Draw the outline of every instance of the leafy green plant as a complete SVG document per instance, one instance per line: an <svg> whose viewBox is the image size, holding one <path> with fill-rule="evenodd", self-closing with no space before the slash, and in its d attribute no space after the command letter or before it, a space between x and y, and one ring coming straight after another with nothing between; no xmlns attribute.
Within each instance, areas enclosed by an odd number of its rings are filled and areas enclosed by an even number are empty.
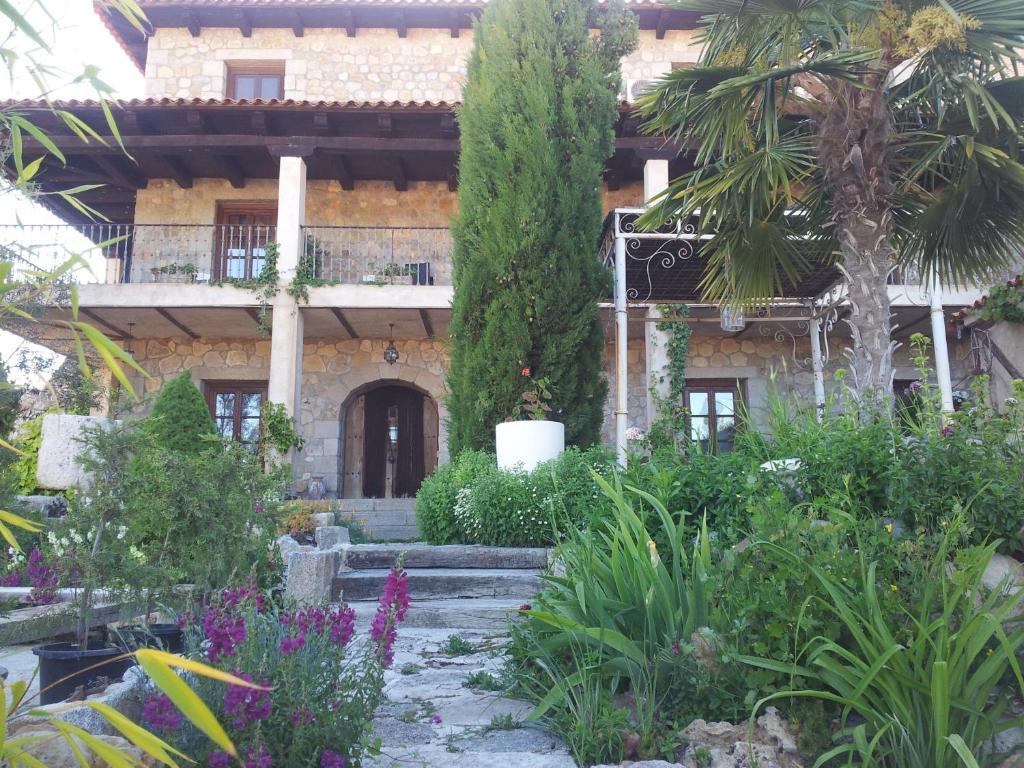
<svg viewBox="0 0 1024 768"><path fill-rule="evenodd" d="M468 688L484 691L499 691L504 689L504 685L500 679L492 674L482 670L478 670L467 677L463 685Z"/></svg>
<svg viewBox="0 0 1024 768"><path fill-rule="evenodd" d="M194 278L198 273L199 269L195 264L188 262L186 263L173 263L153 268L153 272L163 274L183 274L190 275Z"/></svg>
<svg viewBox="0 0 1024 768"><path fill-rule="evenodd" d="M15 479L15 489L17 493L24 495L34 494L38 486L37 474L39 455L42 439L42 423L46 414L42 414L34 418L26 421L21 425L20 432L15 441L18 453L10 465L9 470Z"/></svg>
<svg viewBox="0 0 1024 768"><path fill-rule="evenodd" d="M800 555L766 542L757 546L775 548L798 567L805 566L828 594L823 607L834 614L844 630L842 642L819 636L811 637L794 665L764 658L742 657L745 663L794 675L812 682L807 688L773 694L757 702L752 718L765 703L789 697L818 698L841 706L840 730L834 735L835 747L818 758L816 768L836 759L883 768L975 768L986 755L996 734L1024 723L1024 718L1008 713L1009 698L1001 688L1011 680L1019 694L1024 692L1024 677L1016 659L1024 643L1024 629L1015 621L1024 591L988 590L981 579L998 543L956 551L963 519L956 517L932 557L918 599L907 607L907 615L899 623L884 609L879 587L878 564L862 556L852 580L804 563Z"/></svg>
<svg viewBox="0 0 1024 768"><path fill-rule="evenodd" d="M189 372L183 372L166 383L157 395L151 414L144 422L144 428L157 444L169 450L194 455L207 452L214 446L219 446L217 431L208 406L201 393L192 381Z"/></svg>
<svg viewBox="0 0 1024 768"><path fill-rule="evenodd" d="M1021 277L1017 276L1003 284L993 286L983 300L975 302L973 310L981 319L991 322L1003 322L1024 323L1024 292Z"/></svg>
<svg viewBox="0 0 1024 768"><path fill-rule="evenodd" d="M452 633L441 646L441 652L449 656L460 656L469 654L474 652L475 646L470 642L460 636Z"/></svg>
<svg viewBox="0 0 1024 768"><path fill-rule="evenodd" d="M508 420L521 419L525 417L530 420L539 421L546 420L552 409L549 403L552 396L549 379L545 377L536 378L532 376L529 368L524 368L521 372L524 389L521 394L521 400L512 408L512 414Z"/></svg>
<svg viewBox="0 0 1024 768"><path fill-rule="evenodd" d="M470 483L476 475L496 466L494 455L467 450L440 467L423 481L417 494L415 510L418 530L430 544L450 544L462 540L454 513L458 491Z"/></svg>
<svg viewBox="0 0 1024 768"><path fill-rule="evenodd" d="M304 438L298 433L295 418L289 415L284 405L267 400L261 405L262 432L261 449L272 448L283 457L292 447L301 452L305 442Z"/></svg>
<svg viewBox="0 0 1024 768"><path fill-rule="evenodd" d="M565 576L545 576L550 585L540 598L538 607L526 611L536 644L551 651L570 640L597 648L608 657L607 670L627 678L633 695L642 748L648 753L656 752L657 716L676 668L687 660L682 651L697 631L709 625L710 597L713 592L711 551L706 523L692 542L688 534L659 501L648 493L596 478L612 505L612 518L590 530L574 531L557 551ZM644 517L637 513L630 498L641 497L653 508L669 547L661 552L653 540ZM539 702L531 717L540 717L566 695L566 687L577 684L577 677L570 675Z"/></svg>

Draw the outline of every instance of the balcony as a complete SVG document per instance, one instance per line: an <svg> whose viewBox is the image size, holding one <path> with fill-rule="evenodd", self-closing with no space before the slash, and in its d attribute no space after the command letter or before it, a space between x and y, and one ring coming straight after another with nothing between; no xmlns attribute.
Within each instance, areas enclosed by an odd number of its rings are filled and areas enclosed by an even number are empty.
<svg viewBox="0 0 1024 768"><path fill-rule="evenodd" d="M74 254L101 255L107 259L105 273L97 270L96 280L108 283L174 283L243 285L259 277L266 263L267 245L276 239L275 227L262 225L122 224L95 224L87 225L0 225L0 250L13 251L43 268L58 265ZM426 285L451 286L451 233L445 228L414 228L311 226L301 228L305 247L299 270L326 285Z"/></svg>

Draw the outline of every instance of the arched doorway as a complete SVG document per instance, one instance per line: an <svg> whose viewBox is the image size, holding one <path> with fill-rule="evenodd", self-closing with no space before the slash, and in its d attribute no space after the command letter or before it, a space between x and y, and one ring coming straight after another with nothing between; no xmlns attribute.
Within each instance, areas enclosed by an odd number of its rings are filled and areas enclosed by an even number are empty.
<svg viewBox="0 0 1024 768"><path fill-rule="evenodd" d="M350 395L343 410L342 448L340 457L343 498L397 498L414 497L424 477L437 467L439 418L437 404L429 394L406 382L391 380L381 380L362 387Z"/></svg>

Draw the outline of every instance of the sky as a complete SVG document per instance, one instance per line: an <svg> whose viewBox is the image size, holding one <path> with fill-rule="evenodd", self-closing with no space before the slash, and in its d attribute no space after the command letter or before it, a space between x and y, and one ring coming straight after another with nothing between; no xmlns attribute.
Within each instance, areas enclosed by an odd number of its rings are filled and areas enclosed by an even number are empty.
<svg viewBox="0 0 1024 768"><path fill-rule="evenodd" d="M15 0L14 6L37 30L50 47L49 52L39 50L23 36L10 37L4 22L0 23L0 47L12 47L21 54L31 53L51 70L45 79L52 99L87 99L96 97L90 84L71 82L90 65L99 69L99 78L112 88L117 98L136 98L144 95L144 78L94 12L92 0ZM26 199L16 192L0 190L0 224L46 225L63 223L41 206ZM0 99L36 99L42 95L39 86L23 67L17 65L13 70L0 68ZM26 349L44 355L46 351L11 334L0 330L0 357L9 365ZM11 378L23 384L39 386L40 377L11 370ZM29 237L35 242L46 243L46 230L34 229ZM63 360L50 354L52 361L44 376ZM102 275L102 258L93 259L97 273ZM84 274L81 279L86 282L95 278Z"/></svg>

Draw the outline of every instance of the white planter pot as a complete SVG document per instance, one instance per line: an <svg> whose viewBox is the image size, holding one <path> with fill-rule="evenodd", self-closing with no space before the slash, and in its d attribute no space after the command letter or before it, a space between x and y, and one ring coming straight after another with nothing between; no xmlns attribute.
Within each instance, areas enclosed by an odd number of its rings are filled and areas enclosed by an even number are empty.
<svg viewBox="0 0 1024 768"><path fill-rule="evenodd" d="M497 463L499 468L508 470L517 469L531 472L540 463L556 458L564 451L564 426L561 422L524 420L501 423L496 426L496 441Z"/></svg>

